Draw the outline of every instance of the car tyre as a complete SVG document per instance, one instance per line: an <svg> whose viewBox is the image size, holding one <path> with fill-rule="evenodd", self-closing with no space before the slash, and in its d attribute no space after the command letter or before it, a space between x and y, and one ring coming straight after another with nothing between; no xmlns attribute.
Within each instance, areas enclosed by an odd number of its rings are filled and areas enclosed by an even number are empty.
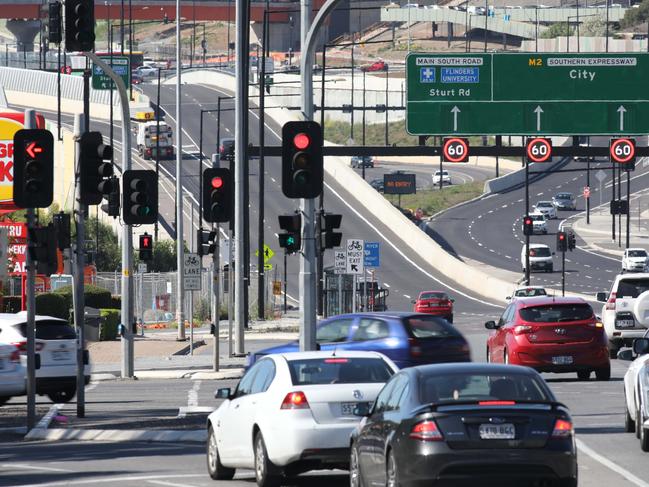
<svg viewBox="0 0 649 487"><path fill-rule="evenodd" d="M642 451L647 452L649 452L649 431L641 425L640 428L640 443Z"/></svg>
<svg viewBox="0 0 649 487"><path fill-rule="evenodd" d="M589 370L581 370L577 372L578 379L584 381L586 381L590 379L591 371Z"/></svg>
<svg viewBox="0 0 649 487"><path fill-rule="evenodd" d="M505 364L509 364L509 357L507 349L505 349L503 353L503 363Z"/></svg>
<svg viewBox="0 0 649 487"><path fill-rule="evenodd" d="M610 380L611 374L611 369L610 364L606 366L596 369L595 370L596 381L606 381Z"/></svg>
<svg viewBox="0 0 649 487"><path fill-rule="evenodd" d="M386 464L386 487L399 487L400 485L398 472L396 462L394 456L393 450L392 449L388 451L388 456Z"/></svg>
<svg viewBox="0 0 649 487"><path fill-rule="evenodd" d="M277 469L274 464L269 460L262 433L257 431L254 441L254 465L256 482L259 487L279 487L281 484L281 476L277 473Z"/></svg>
<svg viewBox="0 0 649 487"><path fill-rule="evenodd" d="M364 484L359 465L358 456L358 451L355 444L352 444L350 455L350 464L349 471L350 483L350 487L364 487Z"/></svg>
<svg viewBox="0 0 649 487"><path fill-rule="evenodd" d="M636 438L640 439L641 435L642 424L642 420L641 415L639 407L636 411L635 430L635 432Z"/></svg>
<svg viewBox="0 0 649 487"><path fill-rule="evenodd" d="M207 455L207 466L210 477L214 480L232 480L235 474L235 469L226 467L221 464L220 457L218 451L217 441L212 427L210 426L208 430Z"/></svg>
<svg viewBox="0 0 649 487"><path fill-rule="evenodd" d="M66 403L72 400L76 393L76 386L71 386L57 391L51 392L47 394L48 398L54 403Z"/></svg>
<svg viewBox="0 0 649 487"><path fill-rule="evenodd" d="M609 353L609 358L614 359L616 359L618 354L619 348L609 343L608 349Z"/></svg>
<svg viewBox="0 0 649 487"><path fill-rule="evenodd" d="M7 402L11 399L11 396L0 396L0 406L4 405Z"/></svg>
<svg viewBox="0 0 649 487"><path fill-rule="evenodd" d="M631 416L628 410L628 408L626 404L626 399L625 401L625 424L624 422L625 428L625 432L630 433L636 432L635 431L636 427L636 423L635 421ZM626 397L626 391L625 393L625 399Z"/></svg>
<svg viewBox="0 0 649 487"><path fill-rule="evenodd" d="M446 318L449 323L453 323L453 314L449 315Z"/></svg>
<svg viewBox="0 0 649 487"><path fill-rule="evenodd" d="M578 485L578 478L576 477L573 477L569 478L565 478L560 480L560 487L577 487Z"/></svg>
<svg viewBox="0 0 649 487"><path fill-rule="evenodd" d="M490 350L488 346L486 349L486 361L487 363L491 363L490 354Z"/></svg>

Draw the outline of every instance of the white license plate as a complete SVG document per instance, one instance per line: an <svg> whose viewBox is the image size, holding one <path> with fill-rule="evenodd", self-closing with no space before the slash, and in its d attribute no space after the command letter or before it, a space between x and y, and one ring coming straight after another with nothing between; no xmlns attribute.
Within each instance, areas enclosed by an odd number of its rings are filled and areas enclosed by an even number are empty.
<svg viewBox="0 0 649 487"><path fill-rule="evenodd" d="M615 323L617 328L633 328L635 325L635 321L632 319L625 319L621 320L617 320Z"/></svg>
<svg viewBox="0 0 649 487"><path fill-rule="evenodd" d="M481 439L488 440L515 439L515 426L509 423L499 424L500 425L492 424L481 424L479 428L479 434Z"/></svg>
<svg viewBox="0 0 649 487"><path fill-rule="evenodd" d="M68 351L64 351L56 350L51 352L52 358L52 359L56 361L60 361L69 360L70 358L70 352Z"/></svg>
<svg viewBox="0 0 649 487"><path fill-rule="evenodd" d="M345 403L341 403L341 415L346 416L351 416L354 414L354 410L357 404L358 403L352 402L343 402Z"/></svg>
<svg viewBox="0 0 649 487"><path fill-rule="evenodd" d="M552 357L552 363L555 365L569 365L573 363L573 357L571 356L556 356Z"/></svg>

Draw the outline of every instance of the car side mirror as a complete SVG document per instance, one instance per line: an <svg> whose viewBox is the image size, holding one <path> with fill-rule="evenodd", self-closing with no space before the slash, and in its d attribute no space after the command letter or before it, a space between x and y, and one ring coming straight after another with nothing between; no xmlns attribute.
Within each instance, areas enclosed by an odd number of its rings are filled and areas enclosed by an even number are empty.
<svg viewBox="0 0 649 487"><path fill-rule="evenodd" d="M362 417L366 417L370 415L371 408L371 404L367 402L361 402L363 403L358 403L354 408L353 413L355 416Z"/></svg>
<svg viewBox="0 0 649 487"><path fill-rule="evenodd" d="M215 399L229 399L231 396L231 389L229 388L219 388L214 395Z"/></svg>
<svg viewBox="0 0 649 487"><path fill-rule="evenodd" d="M644 355L649 353L649 338L639 338L633 341L633 351L637 356Z"/></svg>
<svg viewBox="0 0 649 487"><path fill-rule="evenodd" d="M596 295L596 300L599 302L606 302L607 300L607 293L603 292L597 292Z"/></svg>
<svg viewBox="0 0 649 487"><path fill-rule="evenodd" d="M552 256L555 256L556 254L556 252L552 252Z"/></svg>
<svg viewBox="0 0 649 487"><path fill-rule="evenodd" d="M412 305L413 304L416 304L417 301L415 300L411 300Z"/></svg>
<svg viewBox="0 0 649 487"><path fill-rule="evenodd" d="M513 298L510 296L508 296L505 298L507 302L508 301L509 301Z"/></svg>
<svg viewBox="0 0 649 487"><path fill-rule="evenodd" d="M452 297L450 300L451 303L454 303L455 301L454 297L453 299Z"/></svg>
<svg viewBox="0 0 649 487"><path fill-rule="evenodd" d="M633 361L634 359L633 351L629 349L624 350L620 351L617 354L617 359L625 361Z"/></svg>
<svg viewBox="0 0 649 487"><path fill-rule="evenodd" d="M484 326L485 326L486 329L496 330L498 327L495 321L487 321Z"/></svg>

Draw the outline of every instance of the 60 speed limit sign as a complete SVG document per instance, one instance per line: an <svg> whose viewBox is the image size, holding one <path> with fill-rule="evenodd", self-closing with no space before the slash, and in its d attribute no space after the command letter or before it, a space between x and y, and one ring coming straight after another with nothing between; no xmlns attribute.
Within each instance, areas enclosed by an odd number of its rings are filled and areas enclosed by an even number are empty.
<svg viewBox="0 0 649 487"><path fill-rule="evenodd" d="M461 163L468 162L469 152L469 147L467 139L461 138L444 138L442 146L442 161L444 162Z"/></svg>
<svg viewBox="0 0 649 487"><path fill-rule="evenodd" d="M527 139L526 144L526 154L528 162L546 162L552 158L552 144L551 139L537 137L533 138Z"/></svg>
<svg viewBox="0 0 649 487"><path fill-rule="evenodd" d="M635 139L625 138L610 139L610 155L611 161L623 164L634 165L636 157Z"/></svg>

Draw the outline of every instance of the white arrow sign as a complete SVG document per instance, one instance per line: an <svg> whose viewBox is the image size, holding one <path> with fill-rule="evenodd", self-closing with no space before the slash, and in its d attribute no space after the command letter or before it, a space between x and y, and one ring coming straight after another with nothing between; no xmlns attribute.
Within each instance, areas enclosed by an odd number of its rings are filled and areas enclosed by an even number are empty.
<svg viewBox="0 0 649 487"><path fill-rule="evenodd" d="M539 131L541 130L541 113L543 113L543 111L541 107L539 106L537 106L534 111L534 112L536 115L536 130Z"/></svg>
<svg viewBox="0 0 649 487"><path fill-rule="evenodd" d="M623 105L620 105L617 111L619 113L620 119L620 131L623 131L624 129L624 115L626 112L627 111Z"/></svg>
<svg viewBox="0 0 649 487"><path fill-rule="evenodd" d="M455 106L450 110L453 114L453 131L457 131L458 129L458 114L462 111L456 106Z"/></svg>

